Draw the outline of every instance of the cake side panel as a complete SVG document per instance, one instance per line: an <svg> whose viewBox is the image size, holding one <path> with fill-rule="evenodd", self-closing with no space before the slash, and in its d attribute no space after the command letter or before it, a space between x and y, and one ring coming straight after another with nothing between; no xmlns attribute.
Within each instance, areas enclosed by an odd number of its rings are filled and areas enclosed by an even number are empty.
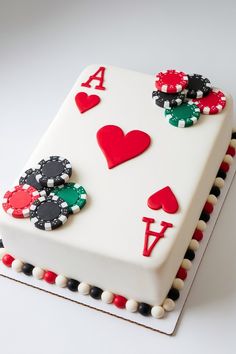
<svg viewBox="0 0 236 354"><path fill-rule="evenodd" d="M162 289L161 297L165 298L168 292L176 275L176 271L180 267L186 251L192 238L202 211L215 180L217 173L225 155L231 138L233 117L233 107L232 98L228 99L227 115L217 135L205 163L205 167L202 172L202 174L196 182L195 190L193 191L191 203L185 214L185 221L179 231L179 236L172 248L171 253L161 267L157 270L159 279L161 279ZM202 138L208 138L207 136ZM216 120L217 116L215 116Z"/></svg>

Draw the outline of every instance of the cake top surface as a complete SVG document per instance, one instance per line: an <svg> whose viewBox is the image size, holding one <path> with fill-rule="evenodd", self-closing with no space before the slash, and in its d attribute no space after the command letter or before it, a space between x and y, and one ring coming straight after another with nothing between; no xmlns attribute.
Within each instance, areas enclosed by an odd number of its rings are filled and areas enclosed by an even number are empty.
<svg viewBox="0 0 236 354"><path fill-rule="evenodd" d="M232 126L232 101L230 96L226 94L227 102L225 109L217 115L201 115L192 127L182 129L170 124L164 110L153 103L152 93L155 89L155 76L143 74L110 66L105 66L103 84L92 80L90 87L83 85L99 69L99 65L90 65L82 72L57 115L28 161L22 172L29 168L36 166L39 161L49 156L56 155L62 156L69 160L73 168L70 180L83 186L88 194L87 204L79 214L69 218L67 223L53 232L45 232L34 227L27 219L21 220L11 218L1 210L1 224L10 224L13 232L19 228L32 235L32 239L36 236L68 245L75 249L79 248L87 252L120 259L124 262L138 263L145 267L159 267L175 249L175 245L185 234L193 232L212 182L226 149ZM161 222L173 224L166 229L165 234L153 251L151 257L143 257L144 234L147 223L143 217L155 219L150 228L159 232L162 227ZM164 188L168 213L164 209L154 210L149 205L163 202L149 197ZM124 152L123 146L117 151L111 141L111 136L114 141L122 134L128 134L132 147ZM221 139L226 140L225 149L217 150L217 142ZM82 98L81 109L74 99L79 93ZM210 162L211 170L206 177L205 172ZM139 142L135 143L137 137Z"/></svg>

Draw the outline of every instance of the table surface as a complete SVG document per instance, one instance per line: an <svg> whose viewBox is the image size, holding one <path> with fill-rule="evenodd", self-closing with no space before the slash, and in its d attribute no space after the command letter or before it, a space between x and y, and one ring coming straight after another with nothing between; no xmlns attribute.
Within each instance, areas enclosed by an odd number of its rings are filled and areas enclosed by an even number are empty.
<svg viewBox="0 0 236 354"><path fill-rule="evenodd" d="M177 68L189 72L197 72L211 78L215 85L236 96L236 87L234 83L236 55L234 41L236 26L235 20L236 6L233 1L161 1L75 1L0 0L0 41L1 45L0 68L0 119L1 123L0 136L0 192L4 191L19 172L34 147L57 111L61 103L83 67L91 63L110 64L152 74L165 68ZM151 331L37 290L0 277L0 327L1 351L6 354L73 353L83 350L87 353L140 353L161 350L162 354L177 352L194 354L205 348L205 352L223 353L235 353L236 289L235 275L236 267L235 209L236 197L236 181L234 181L216 226L211 240L189 296L176 334L171 337Z"/></svg>

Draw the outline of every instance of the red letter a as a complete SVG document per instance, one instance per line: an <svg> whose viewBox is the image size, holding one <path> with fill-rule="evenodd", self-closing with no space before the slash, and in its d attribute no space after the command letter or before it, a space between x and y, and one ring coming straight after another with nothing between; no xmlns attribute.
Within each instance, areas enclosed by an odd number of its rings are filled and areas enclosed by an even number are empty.
<svg viewBox="0 0 236 354"><path fill-rule="evenodd" d="M173 225L164 221L161 221L161 224L162 228L160 232L157 232L150 230L150 225L156 221L152 218L144 217L143 216L142 221L146 223L145 237L144 244L143 252L143 256L149 257L151 255L152 251L156 245L159 240L164 237L165 231L169 228L173 227ZM154 241L149 245L149 239L151 236L154 237Z"/></svg>
<svg viewBox="0 0 236 354"><path fill-rule="evenodd" d="M105 90L105 87L103 86L105 70L105 67L100 67L94 74L90 76L88 80L84 83L83 83L80 85L86 87L91 88L91 87L90 83L94 80L95 80L99 81L99 85L97 85L93 88L100 90Z"/></svg>

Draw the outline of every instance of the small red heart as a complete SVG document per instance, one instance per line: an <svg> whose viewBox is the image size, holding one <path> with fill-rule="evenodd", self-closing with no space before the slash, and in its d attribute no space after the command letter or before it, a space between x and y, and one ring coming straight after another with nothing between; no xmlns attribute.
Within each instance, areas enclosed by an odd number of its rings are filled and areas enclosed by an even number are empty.
<svg viewBox="0 0 236 354"><path fill-rule="evenodd" d="M172 214L177 212L179 207L177 200L174 194L169 186L166 187L158 191L149 197L148 202L147 200L148 207L154 210L158 210L162 208L165 212Z"/></svg>
<svg viewBox="0 0 236 354"><path fill-rule="evenodd" d="M88 94L84 92L80 92L76 94L75 99L76 104L81 113L83 113L92 108L96 106L100 101L100 97L96 95L88 95Z"/></svg>
<svg viewBox="0 0 236 354"><path fill-rule="evenodd" d="M98 143L106 158L108 164L108 168L110 169L141 154L149 147L151 140L149 135L143 131L135 130L129 132L125 135L123 131L120 127L112 125L108 125L101 128L97 133L97 137Z"/></svg>

